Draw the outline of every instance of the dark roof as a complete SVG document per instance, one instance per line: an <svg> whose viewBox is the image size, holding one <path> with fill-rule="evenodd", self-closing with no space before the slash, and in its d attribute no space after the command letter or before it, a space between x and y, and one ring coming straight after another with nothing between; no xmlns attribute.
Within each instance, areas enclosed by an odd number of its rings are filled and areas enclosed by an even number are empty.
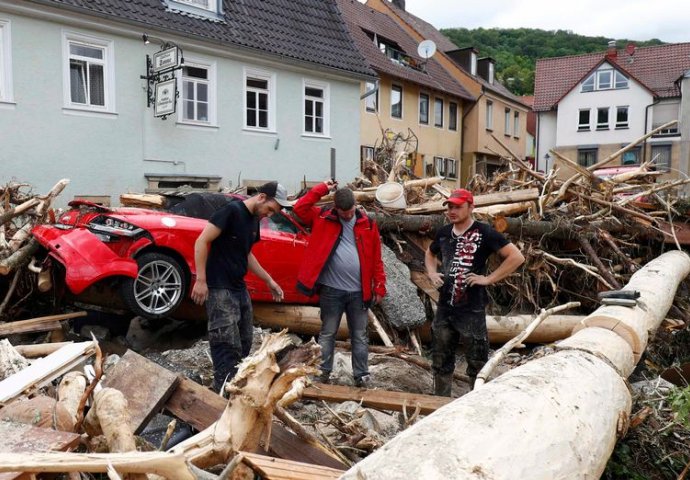
<svg viewBox="0 0 690 480"><path fill-rule="evenodd" d="M81 12L139 25L142 31L147 27L154 28L223 45L244 47L255 51L319 65L331 69L367 76L375 76L357 50L348 34L334 0L223 0L223 14L221 19L206 18L168 9L164 0L33 0L40 3L64 7Z"/></svg>
<svg viewBox="0 0 690 480"><path fill-rule="evenodd" d="M366 31L373 33L396 43L404 53L418 62L423 62L417 54L417 42L392 19L386 15L370 8L356 0L336 0L355 43L368 62L371 68L378 72L415 83L419 85L470 100L474 100L473 96L466 90L433 58L427 61L424 72L408 66L395 63L378 49Z"/></svg>
<svg viewBox="0 0 690 480"><path fill-rule="evenodd" d="M388 2L391 9L426 39L430 39L436 43L438 49L444 53L456 50L461 49L447 37L431 24L400 8L392 2ZM517 103L521 103L520 99L499 82L495 80L493 84L479 76L472 76L470 72L467 72L468 75L481 84L484 88L499 94ZM460 64L459 67L464 69Z"/></svg>
<svg viewBox="0 0 690 480"><path fill-rule="evenodd" d="M615 57L608 57L606 51L595 53L573 56L539 59L536 65L534 111L549 111L590 72L604 61L608 62L652 92L658 98L680 97L681 93L676 81L690 68L690 43L674 44L636 48L632 56L625 50L617 50Z"/></svg>
<svg viewBox="0 0 690 480"><path fill-rule="evenodd" d="M525 95L520 97L521 102L531 108L527 111L527 119L526 128L527 132L533 136L536 136L536 115L532 108L534 104L534 95Z"/></svg>

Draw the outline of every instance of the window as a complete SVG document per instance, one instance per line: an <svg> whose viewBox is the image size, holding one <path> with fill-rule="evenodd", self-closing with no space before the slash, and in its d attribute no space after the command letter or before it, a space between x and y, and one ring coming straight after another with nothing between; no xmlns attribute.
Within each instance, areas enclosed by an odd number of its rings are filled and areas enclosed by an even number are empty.
<svg viewBox="0 0 690 480"><path fill-rule="evenodd" d="M244 76L244 81L245 93L244 98L245 106L244 127L250 129L273 131L275 130L275 96L274 91L275 75L270 73L251 69L245 69Z"/></svg>
<svg viewBox="0 0 690 480"><path fill-rule="evenodd" d="M365 105L366 111L374 113L378 111L378 88L376 84L372 82L366 82L365 89L365 93L374 91L374 92L365 97Z"/></svg>
<svg viewBox="0 0 690 480"><path fill-rule="evenodd" d="M451 102L449 104L449 130L457 131L458 115L458 107L457 103Z"/></svg>
<svg viewBox="0 0 690 480"><path fill-rule="evenodd" d="M429 94L420 93L419 100L419 123L425 125L429 123Z"/></svg>
<svg viewBox="0 0 690 480"><path fill-rule="evenodd" d="M491 130L493 129L493 102L487 99L486 104L486 129Z"/></svg>
<svg viewBox="0 0 690 480"><path fill-rule="evenodd" d="M495 67L493 62L489 62L488 69L489 67L488 78L488 82L491 84L495 83L494 82Z"/></svg>
<svg viewBox="0 0 690 480"><path fill-rule="evenodd" d="M514 113L513 136L515 137L519 137L520 127L520 125L519 112L515 111Z"/></svg>
<svg viewBox="0 0 690 480"><path fill-rule="evenodd" d="M597 130L609 129L609 107L597 108Z"/></svg>
<svg viewBox="0 0 690 480"><path fill-rule="evenodd" d="M510 108L505 108L504 115L504 135L509 136L511 132L510 133L511 121L511 112Z"/></svg>
<svg viewBox="0 0 690 480"><path fill-rule="evenodd" d="M628 78L618 71L613 69L602 69L593 73L583 81L581 89L582 92L590 92L599 90L616 89L621 89L628 88L629 83Z"/></svg>
<svg viewBox="0 0 690 480"><path fill-rule="evenodd" d="M476 76L477 74L477 55L475 52L471 52L470 57L470 71L471 75Z"/></svg>
<svg viewBox="0 0 690 480"><path fill-rule="evenodd" d="M457 179L457 160L450 158L446 158L445 161L445 176L448 178Z"/></svg>
<svg viewBox="0 0 690 480"><path fill-rule="evenodd" d="M590 131L591 127L590 126L590 109L579 109L578 126L578 131Z"/></svg>
<svg viewBox="0 0 690 480"><path fill-rule="evenodd" d="M434 166L435 174L433 175L441 176L445 176L446 172L445 167L445 160L443 157L439 157L435 156L434 159Z"/></svg>
<svg viewBox="0 0 690 480"><path fill-rule="evenodd" d="M4 101L9 102L13 102L12 77L11 67L12 65L11 59L10 32L10 22L5 20L0 19L0 102Z"/></svg>
<svg viewBox="0 0 690 480"><path fill-rule="evenodd" d="M223 19L222 0L163 0L170 10L181 12L197 16L206 17L214 19Z"/></svg>
<svg viewBox="0 0 690 480"><path fill-rule="evenodd" d="M391 91L391 117L396 118L402 118L403 112L403 91L402 87L397 85L393 85Z"/></svg>
<svg viewBox="0 0 690 480"><path fill-rule="evenodd" d="M620 129L629 128L628 117L628 106L617 106L616 109L616 123L615 128Z"/></svg>
<svg viewBox="0 0 690 480"><path fill-rule="evenodd" d="M434 112L435 118L435 127L443 128L444 117L444 103L443 99L435 98L435 108Z"/></svg>
<svg viewBox="0 0 690 480"><path fill-rule="evenodd" d="M64 102L66 107L99 111L114 111L113 46L111 41L78 34L65 33L63 39L64 70L63 71L65 88L64 95Z"/></svg>
<svg viewBox="0 0 690 480"><path fill-rule="evenodd" d="M670 170L671 166L671 158L672 148L671 144L653 144L651 148L651 157L654 163L659 171L666 171Z"/></svg>
<svg viewBox="0 0 690 480"><path fill-rule="evenodd" d="M622 157L621 161L623 165L637 165L641 163L641 147L636 147L632 149L625 152Z"/></svg>
<svg viewBox="0 0 690 480"><path fill-rule="evenodd" d="M584 167L588 167L595 164L597 161L597 148L584 148L582 149L578 149L578 164Z"/></svg>
<svg viewBox="0 0 690 480"><path fill-rule="evenodd" d="M216 0L172 0L172 3L183 4L209 11L216 12L218 5Z"/></svg>
<svg viewBox="0 0 690 480"><path fill-rule="evenodd" d="M184 67L181 70L181 83L182 87L181 98L181 106L179 116L179 121L185 123L215 124L215 65L197 63L186 59Z"/></svg>
<svg viewBox="0 0 690 480"><path fill-rule="evenodd" d="M328 84L312 81L304 81L304 134L310 134L327 136L329 132L329 89Z"/></svg>

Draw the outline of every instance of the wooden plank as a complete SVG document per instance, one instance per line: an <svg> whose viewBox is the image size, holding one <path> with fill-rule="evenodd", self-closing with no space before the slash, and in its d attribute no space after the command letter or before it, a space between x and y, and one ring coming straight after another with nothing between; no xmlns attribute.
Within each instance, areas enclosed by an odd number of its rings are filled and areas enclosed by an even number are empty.
<svg viewBox="0 0 690 480"><path fill-rule="evenodd" d="M302 396L307 399L335 402L355 401L360 402L363 406L385 410L403 411L403 404L409 412L414 411L419 404L421 414L428 415L451 401L452 398L393 391L377 390L370 390L339 385L315 383L312 387L305 388Z"/></svg>
<svg viewBox="0 0 690 480"><path fill-rule="evenodd" d="M171 414L201 431L217 421L227 404L227 400L210 390L183 376L178 383L177 387L164 406ZM290 431L281 423L273 422L269 450L271 454L285 459L305 462L339 469L348 467L322 451L312 446Z"/></svg>
<svg viewBox="0 0 690 480"><path fill-rule="evenodd" d="M60 328L60 321L86 316L87 312L82 311L70 313L47 316L24 320L10 322L0 325L0 337L7 336L13 334L37 332L54 330Z"/></svg>
<svg viewBox="0 0 690 480"><path fill-rule="evenodd" d="M35 427L28 425L5 421L0 421L0 452L7 453L40 453L52 451L67 451L76 447L79 443L80 435L74 433L57 431L44 428ZM32 478L21 472L6 472L0 474L0 480L8 480L20 478Z"/></svg>
<svg viewBox="0 0 690 480"><path fill-rule="evenodd" d="M96 352L97 342L89 341L66 345L57 351L45 357L36 360L28 367L0 382L0 405L4 404L25 392L29 393L34 390L46 385L84 361Z"/></svg>
<svg viewBox="0 0 690 480"><path fill-rule="evenodd" d="M243 456L243 462L249 466L256 473L260 474L263 479L268 480L319 480L338 479L346 470L337 469L316 465L271 457L247 452L240 452Z"/></svg>
<svg viewBox="0 0 690 480"><path fill-rule="evenodd" d="M159 412L176 387L178 379L177 375L129 349L108 374L102 383L103 387L115 388L123 393L128 402L132 430L137 434L141 432L155 414Z"/></svg>
<svg viewBox="0 0 690 480"><path fill-rule="evenodd" d="M14 347L18 353L27 358L37 358L46 356L58 350L64 346L74 342L69 341L69 342L46 343L23 345L15 345Z"/></svg>

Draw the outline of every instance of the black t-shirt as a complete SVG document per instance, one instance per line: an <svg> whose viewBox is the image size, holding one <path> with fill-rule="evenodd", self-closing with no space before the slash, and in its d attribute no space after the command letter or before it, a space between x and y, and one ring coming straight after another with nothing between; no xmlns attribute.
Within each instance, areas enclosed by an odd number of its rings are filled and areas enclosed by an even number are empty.
<svg viewBox="0 0 690 480"><path fill-rule="evenodd" d="M208 288L225 288L235 291L241 291L247 288L243 277L247 274L248 256L254 243L260 241L259 219L251 214L243 202L237 201L224 206L212 215L209 222L221 229L221 234L211 244L206 267Z"/></svg>
<svg viewBox="0 0 690 480"><path fill-rule="evenodd" d="M488 225L475 220L465 233L458 237L452 232L453 224L446 225L439 229L434 240L430 246L430 251L442 261L442 271L444 282L440 292L440 305L448 305L465 310L476 311L484 309L487 301L486 290L484 286L476 286L470 287L466 285L466 277L468 273L485 274L488 257L509 243L507 239Z"/></svg>

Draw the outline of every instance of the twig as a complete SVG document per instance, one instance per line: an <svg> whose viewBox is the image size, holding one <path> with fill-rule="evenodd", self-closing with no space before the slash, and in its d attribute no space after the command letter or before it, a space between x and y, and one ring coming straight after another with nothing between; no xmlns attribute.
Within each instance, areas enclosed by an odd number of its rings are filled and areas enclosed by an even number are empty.
<svg viewBox="0 0 690 480"><path fill-rule="evenodd" d="M577 235L577 239L583 249L595 265L600 273L607 281L611 285L616 289L620 289L621 287L620 283L617 281L605 266L589 242L585 237L581 235Z"/></svg>
<svg viewBox="0 0 690 480"><path fill-rule="evenodd" d="M574 308L580 306L580 302L569 302L569 303L555 307L546 310L542 309L540 313L528 326L528 327L498 350L494 354L479 372L475 381L474 389L481 387L486 381L493 370L514 346L521 343L525 339L535 330L544 319L553 314L562 311Z"/></svg>
<svg viewBox="0 0 690 480"><path fill-rule="evenodd" d="M5 309L9 303L9 301L13 295L18 283L21 272L20 270L17 270L14 275L2 304L0 304L0 318L3 314Z"/></svg>
<svg viewBox="0 0 690 480"><path fill-rule="evenodd" d="M164 451L167 449L167 445L175 429L177 424L176 419L174 419L168 423L165 434L160 444L159 451Z"/></svg>
<svg viewBox="0 0 690 480"><path fill-rule="evenodd" d="M571 259L565 259L554 256L542 250L535 250L535 253L541 255L550 260L556 263L566 265L570 265L581 269L600 280L600 281L610 289L614 289L603 277L594 271L593 271L592 267L579 263Z"/></svg>

